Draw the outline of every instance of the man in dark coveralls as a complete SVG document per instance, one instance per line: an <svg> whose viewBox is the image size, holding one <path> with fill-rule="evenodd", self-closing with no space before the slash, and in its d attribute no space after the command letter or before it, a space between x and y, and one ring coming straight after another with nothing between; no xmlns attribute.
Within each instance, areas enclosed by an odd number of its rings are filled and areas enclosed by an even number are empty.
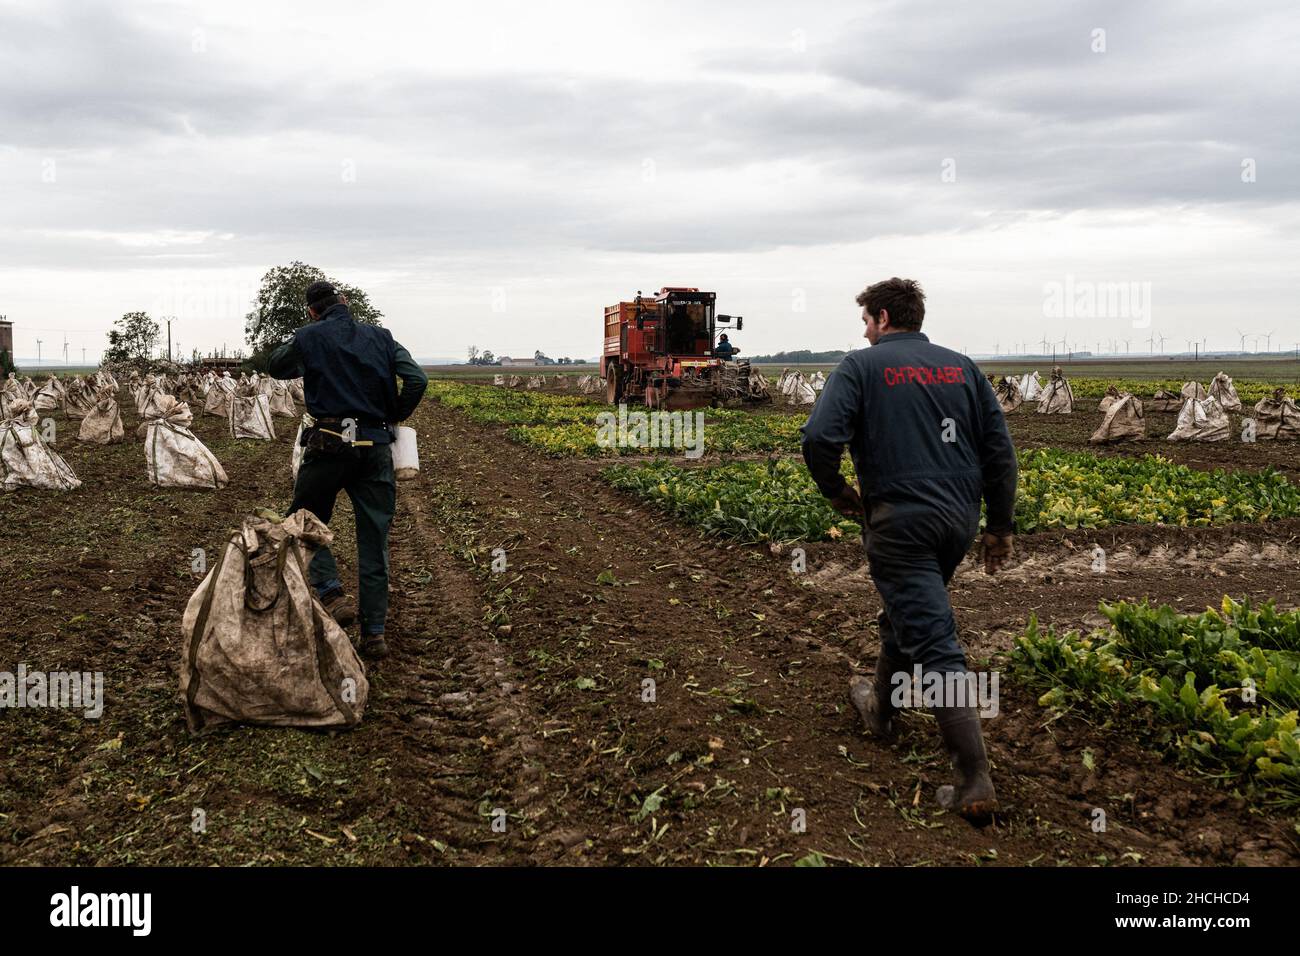
<svg viewBox="0 0 1300 956"><path fill-rule="evenodd" d="M911 682L912 668L968 680L966 657L960 645L946 586L979 530L981 498L988 507L982 546L986 573L997 573L1011 552L1017 461L1003 412L987 379L967 356L931 343L922 330L925 294L915 281L893 278L870 286L857 297L871 348L850 352L831 376L803 431L803 456L820 490L842 514L862 523L869 569L884 606L878 617L881 641L874 682L854 677L849 696L871 735L891 740L897 708L893 688ZM977 823L987 821L997 808L977 707L965 696L932 708L957 774L957 784L939 788L939 804ZM849 448L862 495L840 475L840 463L845 445Z"/></svg>

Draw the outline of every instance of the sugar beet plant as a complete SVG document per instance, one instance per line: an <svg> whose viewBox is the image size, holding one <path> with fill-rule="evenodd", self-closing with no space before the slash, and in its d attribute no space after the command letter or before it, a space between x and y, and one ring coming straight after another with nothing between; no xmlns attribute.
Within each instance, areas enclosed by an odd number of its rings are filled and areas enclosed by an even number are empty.
<svg viewBox="0 0 1300 956"><path fill-rule="evenodd" d="M1118 524L1165 524L1183 526L1209 526L1238 521L1255 522L1300 515L1300 491L1281 474L1268 469L1256 473L1195 470L1152 454L1138 459L1098 456L1083 452L1038 449L1020 452L1021 471L1016 511L1016 530L1021 533L1054 528L1100 528Z"/></svg>
<svg viewBox="0 0 1300 956"><path fill-rule="evenodd" d="M1156 748L1174 753L1179 761L1195 766L1220 783L1259 790L1276 802L1300 809L1300 732L1297 728L1297 709L1300 705L1300 611L1278 612L1270 602L1257 609L1225 597L1221 609L1188 615L1142 603L1101 604L1110 625L1086 634L1041 629L1032 616L1013 653L1013 672L1043 693L1038 703L1061 710L1074 709L1135 728Z"/></svg>
<svg viewBox="0 0 1300 956"><path fill-rule="evenodd" d="M459 410L477 423L509 426L506 437L556 457L599 457L617 455L680 455L674 447L645 448L634 445L602 445L598 439L598 415L617 411L609 404L583 397L436 380L430 384L430 392L442 405ZM706 453L732 454L798 451L799 431L806 417L799 415L759 415L730 409L705 409L705 449ZM634 406L631 411L644 412L643 408Z"/></svg>
<svg viewBox="0 0 1300 956"><path fill-rule="evenodd" d="M1059 529L1102 528L1118 524L1217 525L1237 521L1257 522L1300 515L1300 490L1279 473L1203 472L1176 465L1158 456L1130 459L1044 449L1020 452L1021 473L1015 515L1015 530L1020 533ZM834 538L846 532L832 509L822 499L802 462L783 458L775 462L733 463L714 467L684 468L667 462L612 467L601 473L612 483L709 532L748 541ZM842 470L852 476L847 457Z"/></svg>
<svg viewBox="0 0 1300 956"><path fill-rule="evenodd" d="M860 525L843 519L821 496L803 464L783 459L760 462L735 462L712 468L682 468L662 461L640 466L614 465L604 470L603 477L616 487L636 494L669 513L708 533L749 542L764 541L815 540L860 534Z"/></svg>

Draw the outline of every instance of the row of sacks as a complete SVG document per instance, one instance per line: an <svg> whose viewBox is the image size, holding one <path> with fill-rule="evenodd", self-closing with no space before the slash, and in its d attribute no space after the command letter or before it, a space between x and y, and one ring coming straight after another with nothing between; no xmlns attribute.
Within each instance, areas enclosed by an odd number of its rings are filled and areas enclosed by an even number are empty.
<svg viewBox="0 0 1300 956"><path fill-rule="evenodd" d="M1153 398L1153 410L1166 412L1181 411L1189 400L1200 401L1213 397L1226 412L1240 411L1243 407L1232 380L1227 374L1221 371L1212 380L1208 391L1197 382L1191 381L1184 383L1179 393L1174 393L1166 389L1157 390Z"/></svg>
<svg viewBox="0 0 1300 956"><path fill-rule="evenodd" d="M1170 441L1189 441L1214 442L1227 440L1231 432L1228 410L1215 395L1205 395L1200 398L1188 397L1180 410L1174 431L1166 438ZM1146 433L1143 403L1130 393L1120 392L1112 387L1098 406L1105 416L1102 423L1089 440L1095 443L1111 443L1144 438ZM1280 387L1271 396L1260 400L1254 407L1254 440L1300 440L1300 406Z"/></svg>
<svg viewBox="0 0 1300 956"><path fill-rule="evenodd" d="M221 489L229 481L218 460L190 429L192 414L189 405L165 394L158 401L154 415L140 424L136 434L143 441L149 478L152 484L166 488ZM46 442L38 423L38 413L30 402L21 400L11 403L6 417L0 421L0 471L5 492L21 487L64 491L77 489L82 484L67 462ZM79 439L103 443L121 441L124 436L120 413L110 389L103 389L104 396L82 423Z"/></svg>
<svg viewBox="0 0 1300 956"><path fill-rule="evenodd" d="M1175 430L1168 440L1212 442L1228 440L1231 430L1229 411L1214 394L1198 399L1189 397L1180 410ZM1255 440L1300 441L1300 406L1279 386L1271 396L1263 398L1254 406L1253 431ZM1242 408L1239 401L1236 409Z"/></svg>
<svg viewBox="0 0 1300 956"><path fill-rule="evenodd" d="M818 371L811 376L807 376L801 370L784 368L776 383L776 391L788 405L813 405L826 383L824 372Z"/></svg>
<svg viewBox="0 0 1300 956"><path fill-rule="evenodd" d="M239 400L257 397L264 399L269 414L292 418L298 416L295 401L303 401L301 380L283 381L267 376L243 376L236 382L228 373L215 379L204 394L203 401L204 413L218 417L229 418L238 413Z"/></svg>
<svg viewBox="0 0 1300 956"><path fill-rule="evenodd" d="M528 389L542 389L545 385L545 377L541 375L534 375L528 376L526 382L520 375L511 375L495 374L493 381L494 386L517 388L523 385ZM557 376L556 381L563 387L568 386L564 376Z"/></svg>
<svg viewBox="0 0 1300 956"><path fill-rule="evenodd" d="M1069 414L1073 412L1075 399L1070 385L1059 366L1052 370L1049 382L1044 387L1036 370L1021 377L1004 377L999 380L990 374L989 378L994 387L995 394L1004 413L1014 412L1026 401L1036 402L1038 414Z"/></svg>

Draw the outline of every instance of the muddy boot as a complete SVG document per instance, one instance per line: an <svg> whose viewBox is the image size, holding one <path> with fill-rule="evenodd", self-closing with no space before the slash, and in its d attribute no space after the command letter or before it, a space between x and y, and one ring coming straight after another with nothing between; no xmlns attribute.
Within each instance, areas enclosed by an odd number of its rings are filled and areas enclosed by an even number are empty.
<svg viewBox="0 0 1300 956"><path fill-rule="evenodd" d="M939 804L945 809L956 813L976 825L987 824L999 807L989 773L989 766L984 745L978 710L972 706L960 707L943 707L934 709L944 743L957 774L958 784L941 786L936 793Z"/></svg>
<svg viewBox="0 0 1300 956"><path fill-rule="evenodd" d="M355 602L344 593L341 588L332 590L321 596L321 602L327 612L333 617L340 627L347 628L355 621L357 612Z"/></svg>
<svg viewBox="0 0 1300 956"><path fill-rule="evenodd" d="M897 735L893 719L899 711L891 702L893 687L891 675L904 669L898 662L890 657L882 650L877 660L874 679L870 680L861 676L854 676L850 682L850 700L862 719L865 728L871 736L887 741L893 741Z"/></svg>
<svg viewBox="0 0 1300 956"><path fill-rule="evenodd" d="M388 657L389 649L383 634L375 634L363 636L360 646L360 653L369 659L376 660Z"/></svg>

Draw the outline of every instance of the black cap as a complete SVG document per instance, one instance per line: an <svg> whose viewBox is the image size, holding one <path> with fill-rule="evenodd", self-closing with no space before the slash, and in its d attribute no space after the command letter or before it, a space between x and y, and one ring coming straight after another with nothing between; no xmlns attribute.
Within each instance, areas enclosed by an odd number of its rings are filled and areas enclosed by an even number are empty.
<svg viewBox="0 0 1300 956"><path fill-rule="evenodd" d="M309 285L305 293L306 304L310 307L314 307L316 304L337 294L335 288L329 281L323 280L319 280Z"/></svg>

